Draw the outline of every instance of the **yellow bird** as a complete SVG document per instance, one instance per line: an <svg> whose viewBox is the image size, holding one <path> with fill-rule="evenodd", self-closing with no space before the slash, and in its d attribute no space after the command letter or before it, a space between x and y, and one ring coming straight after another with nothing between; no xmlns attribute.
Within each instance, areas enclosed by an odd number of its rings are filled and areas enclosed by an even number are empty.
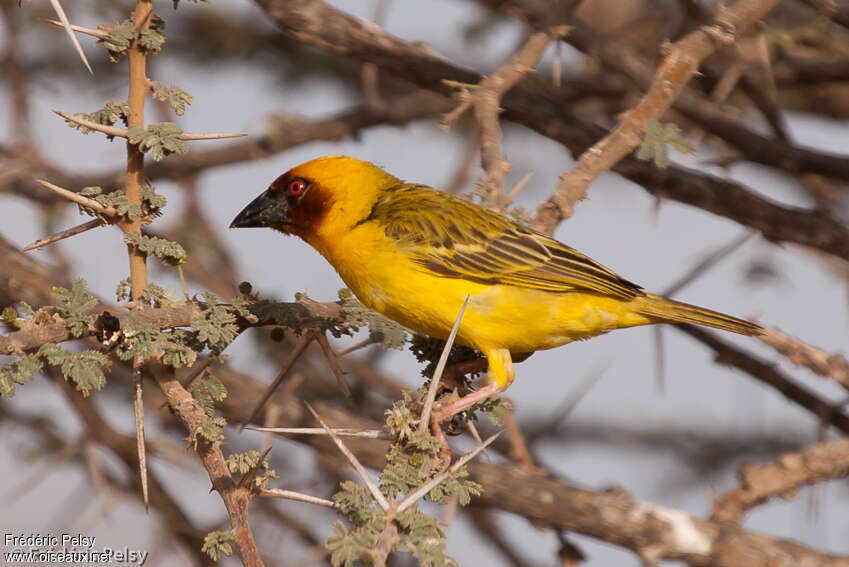
<svg viewBox="0 0 849 567"><path fill-rule="evenodd" d="M306 162L281 175L234 219L230 228L267 227L301 237L327 259L361 302L410 329L441 339L447 338L467 294L470 298L455 341L483 352L488 361L488 385L438 410L439 419L446 418L506 388L514 379L513 359L617 329L655 323L690 323L751 335L763 332L758 325L730 316L649 293L576 250L494 212L424 185L407 183L366 162L343 156L330 156Z"/></svg>

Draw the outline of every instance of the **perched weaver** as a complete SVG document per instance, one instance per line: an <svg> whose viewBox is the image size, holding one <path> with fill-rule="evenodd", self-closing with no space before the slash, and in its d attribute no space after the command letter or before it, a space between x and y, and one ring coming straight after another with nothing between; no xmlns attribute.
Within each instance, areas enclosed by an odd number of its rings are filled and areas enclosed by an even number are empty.
<svg viewBox="0 0 849 567"><path fill-rule="evenodd" d="M236 217L230 227L267 227L301 237L325 257L364 304L407 327L433 337L446 339L466 297L470 298L455 340L480 351L488 358L488 385L438 409L433 415L437 423L506 388L514 378L513 358L523 358L537 350L547 349L621 328L654 323L692 323L749 335L761 333L761 328L753 323L649 293L572 248L487 209L424 185L407 183L364 161L337 155L305 162L280 176Z"/></svg>

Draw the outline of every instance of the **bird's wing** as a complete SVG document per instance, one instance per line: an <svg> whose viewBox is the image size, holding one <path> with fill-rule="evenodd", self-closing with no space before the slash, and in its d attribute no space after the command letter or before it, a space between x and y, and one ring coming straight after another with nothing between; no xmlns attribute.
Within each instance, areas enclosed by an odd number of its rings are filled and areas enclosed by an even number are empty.
<svg viewBox="0 0 849 567"><path fill-rule="evenodd" d="M389 193L375 207L371 217L382 224L385 236L394 240L425 270L437 276L459 278L487 284L503 284L555 292L589 291L626 300L645 294L639 286L628 281L576 250L479 206L424 186L404 185Z"/></svg>

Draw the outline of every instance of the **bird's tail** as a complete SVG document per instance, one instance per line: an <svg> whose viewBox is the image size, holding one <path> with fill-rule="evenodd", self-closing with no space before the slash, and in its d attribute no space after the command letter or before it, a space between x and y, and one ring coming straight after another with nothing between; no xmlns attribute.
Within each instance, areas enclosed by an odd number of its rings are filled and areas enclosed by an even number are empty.
<svg viewBox="0 0 849 567"><path fill-rule="evenodd" d="M754 323L704 308L673 300L653 294L648 294L638 300L641 304L639 309L641 313L659 322L674 323L685 323L706 326L746 335L757 335L763 332L763 328Z"/></svg>

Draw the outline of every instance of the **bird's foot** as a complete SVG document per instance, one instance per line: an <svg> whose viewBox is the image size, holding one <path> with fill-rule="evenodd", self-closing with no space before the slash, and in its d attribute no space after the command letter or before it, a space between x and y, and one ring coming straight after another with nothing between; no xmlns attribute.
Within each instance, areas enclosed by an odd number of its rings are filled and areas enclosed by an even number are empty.
<svg viewBox="0 0 849 567"><path fill-rule="evenodd" d="M441 443L440 458L446 468L451 462L451 450L442 427L444 423L452 417L476 404L489 398L499 393L504 388L500 388L494 383L488 383L487 385L477 390L455 399L445 404L434 408L431 414L431 429L434 436Z"/></svg>

